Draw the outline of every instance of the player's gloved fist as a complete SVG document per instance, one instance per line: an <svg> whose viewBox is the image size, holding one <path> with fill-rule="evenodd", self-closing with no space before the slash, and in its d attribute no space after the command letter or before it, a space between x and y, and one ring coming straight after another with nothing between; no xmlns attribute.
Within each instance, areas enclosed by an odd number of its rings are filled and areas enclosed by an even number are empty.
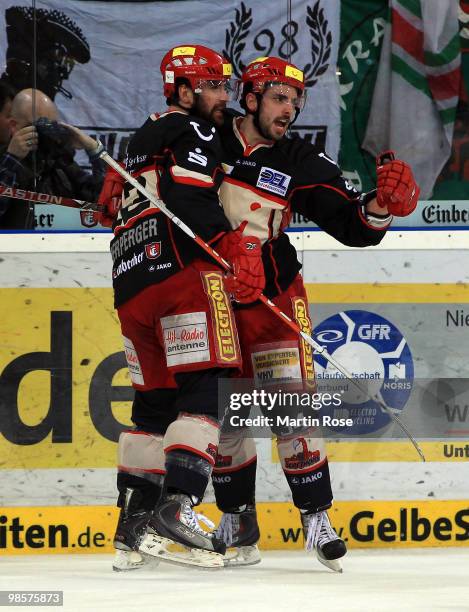
<svg viewBox="0 0 469 612"><path fill-rule="evenodd" d="M111 227L116 217L121 206L122 198L122 193L125 180L121 175L109 166L105 176L101 192L98 198L98 203L105 207L104 211L95 213L95 218L97 222L106 227Z"/></svg>
<svg viewBox="0 0 469 612"><path fill-rule="evenodd" d="M379 155L376 160L377 168L377 201L379 206L387 209L390 214L399 217L403 217L412 213L417 204L420 190L413 176L410 166L406 163L400 160L396 160L393 151L388 151Z"/></svg>
<svg viewBox="0 0 469 612"><path fill-rule="evenodd" d="M225 287L228 293L232 294L236 301L242 303L250 303L256 301L260 296L265 286L265 279L260 239L252 236L245 236L239 229L227 233L216 246L216 250L232 265L233 273L228 274L225 278Z"/></svg>

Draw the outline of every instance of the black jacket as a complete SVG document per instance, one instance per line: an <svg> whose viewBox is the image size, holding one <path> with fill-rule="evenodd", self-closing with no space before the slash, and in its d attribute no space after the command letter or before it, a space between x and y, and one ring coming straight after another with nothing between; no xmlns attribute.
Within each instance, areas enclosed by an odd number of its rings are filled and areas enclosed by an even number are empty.
<svg viewBox="0 0 469 612"><path fill-rule="evenodd" d="M44 153L39 149L36 153L36 182L34 181L33 162L33 153L21 160L3 150L0 154L0 184L5 186L89 201L96 201L100 192L105 172L105 163L101 160L89 155L92 168L92 173L87 172L74 161L74 150L67 147L57 147ZM34 203L22 200L0 197L0 229L33 229L35 225L34 212Z"/></svg>

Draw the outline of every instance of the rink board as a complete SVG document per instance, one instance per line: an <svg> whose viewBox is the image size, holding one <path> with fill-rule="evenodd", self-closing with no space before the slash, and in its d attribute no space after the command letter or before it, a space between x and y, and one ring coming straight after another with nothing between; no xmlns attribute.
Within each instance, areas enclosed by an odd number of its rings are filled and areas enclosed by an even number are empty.
<svg viewBox="0 0 469 612"><path fill-rule="evenodd" d="M120 429L129 425L131 389L123 354L119 325L113 308L109 274L109 255L92 251L97 239L88 235L82 253L66 253L70 236L62 236L64 244L42 238L44 245L32 256L24 253L24 241L13 235L16 254L7 255L1 267L0 310L0 398L4 398L5 372L15 374L26 366L29 371L19 381L17 392L0 406L3 416L0 423L0 471L4 484L0 503L9 510L0 515L0 552L11 539L2 544L3 529L17 516L26 525L41 525L37 515L49 524L63 524L70 529L68 551L84 548L91 534L103 533L90 550L109 549L115 522L115 477L116 443ZM469 312L469 281L464 264L467 250L412 251L386 250L367 253L355 250L330 252L326 243L323 250L302 253L314 325L342 310L362 309L384 317L394 323L406 338L415 359L415 373L420 376L466 376L469 359L469 326L447 328L447 309ZM410 442L329 442L328 446L336 509L349 508L337 528L349 529L350 517L362 509L367 512L374 500L398 500L384 503L384 509L395 508L392 515L380 514L381 518L399 521L399 507L409 508L415 500L431 500L436 518L448 518L453 526L454 545L464 545L465 540L457 540L456 513L464 508L465 501L453 501L455 509L444 500L466 497L469 478L467 440L421 442L428 464L422 464ZM291 496L269 439L258 443L259 458L257 488L263 531L263 546L302 547L296 511L286 502ZM399 545L452 545L452 540L438 540L432 532L423 544L406 541ZM350 535L350 546L396 546L396 541L359 542ZM29 534L29 540L42 539L34 529ZM359 529L367 530L366 517L359 522ZM321 247L322 236L315 236L315 245ZM26 550L42 552L46 547L32 548ZM388 526L379 528L385 536ZM19 511L18 505L30 506ZM208 501L214 500L209 490Z"/></svg>
<svg viewBox="0 0 469 612"><path fill-rule="evenodd" d="M113 306L111 288L29 288L0 288L0 343L3 348L0 354L0 394L4 400L0 442L1 469L110 468L115 465L116 445L119 433L129 422L132 391L122 348L119 324ZM307 288L312 304L312 316L314 324L340 311L361 308L392 320L405 336L414 356L416 375L420 366L426 376L465 376L469 359L469 342L462 341L469 332L466 326L447 329L447 310L463 311L469 301L469 286L465 284L308 284ZM409 442L384 442L364 443L345 442L330 444L328 450L331 461L355 462L360 461L420 461ZM428 461L468 461L464 440L422 442Z"/></svg>
<svg viewBox="0 0 469 612"><path fill-rule="evenodd" d="M426 501L397 501L337 502L329 512L333 526L350 548L461 546L469 546L469 500L430 500ZM58 507L26 508L18 507L2 508L0 515L0 554L24 554L108 552L112 551L112 540L118 515L116 507L106 506L81 507ZM298 512L290 503L259 503L257 507L261 532L260 548L265 549L301 549L304 544ZM218 521L220 514L213 504L200 505L200 511L213 520Z"/></svg>

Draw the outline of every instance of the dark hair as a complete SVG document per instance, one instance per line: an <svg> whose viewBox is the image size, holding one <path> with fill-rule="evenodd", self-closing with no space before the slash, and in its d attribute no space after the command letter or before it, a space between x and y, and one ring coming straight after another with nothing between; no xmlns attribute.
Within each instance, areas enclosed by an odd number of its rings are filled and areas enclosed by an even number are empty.
<svg viewBox="0 0 469 612"><path fill-rule="evenodd" d="M188 86L190 89L191 87L190 81L187 78L183 77L177 77L175 81L175 93L170 97L166 98L166 102L168 106L174 105L178 105L179 103L179 97L178 93L179 89L179 86L184 85Z"/></svg>
<svg viewBox="0 0 469 612"><path fill-rule="evenodd" d="M7 81L0 80L0 112L2 112L7 101L10 100L12 101L16 94L15 90Z"/></svg>
<svg viewBox="0 0 469 612"><path fill-rule="evenodd" d="M243 87L241 97L239 103L241 107L244 111L248 112L248 109L246 103L246 98L249 93L253 93L253 85L252 81L249 81L243 85Z"/></svg>

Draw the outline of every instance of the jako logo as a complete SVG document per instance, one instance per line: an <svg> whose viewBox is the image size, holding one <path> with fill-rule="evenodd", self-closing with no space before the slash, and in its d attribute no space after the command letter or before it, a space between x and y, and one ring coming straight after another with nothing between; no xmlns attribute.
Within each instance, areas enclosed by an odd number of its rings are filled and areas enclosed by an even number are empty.
<svg viewBox="0 0 469 612"><path fill-rule="evenodd" d="M262 167L260 173L256 186L282 196L286 194L291 178L291 176L282 173L268 167Z"/></svg>
<svg viewBox="0 0 469 612"><path fill-rule="evenodd" d="M294 477L290 479L291 483L296 485L307 484L315 482L317 480L322 478L322 472L317 472L319 473L308 475L309 476L298 477Z"/></svg>
<svg viewBox="0 0 469 612"><path fill-rule="evenodd" d="M218 484L226 484L230 483L232 479L231 476L215 476L215 475L211 477L213 481L214 482Z"/></svg>

